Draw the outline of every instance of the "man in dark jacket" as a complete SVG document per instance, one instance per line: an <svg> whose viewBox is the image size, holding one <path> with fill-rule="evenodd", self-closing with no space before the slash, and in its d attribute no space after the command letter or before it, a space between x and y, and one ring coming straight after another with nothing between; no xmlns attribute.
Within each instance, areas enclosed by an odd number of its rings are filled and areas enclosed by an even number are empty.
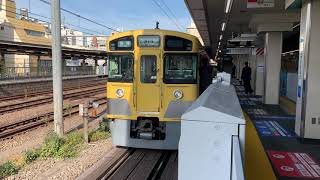
<svg viewBox="0 0 320 180"><path fill-rule="evenodd" d="M251 82L251 69L248 64L248 62L245 62L245 66L242 70L241 78L243 82L245 90L245 91L246 94L251 93L249 94L253 93L253 89L252 91L250 80Z"/></svg>
<svg viewBox="0 0 320 180"><path fill-rule="evenodd" d="M213 70L212 66L209 65L208 59L203 58L200 62L200 70L199 68L200 74L199 72L200 78L200 92L198 93L202 94L212 82L212 70Z"/></svg>

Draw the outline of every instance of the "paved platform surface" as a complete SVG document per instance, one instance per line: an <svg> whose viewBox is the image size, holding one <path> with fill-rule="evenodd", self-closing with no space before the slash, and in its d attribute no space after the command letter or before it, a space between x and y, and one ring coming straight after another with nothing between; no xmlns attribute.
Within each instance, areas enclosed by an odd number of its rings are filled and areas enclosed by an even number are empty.
<svg viewBox="0 0 320 180"><path fill-rule="evenodd" d="M49 78L32 78L18 79L2 80L0 80L0 85L6 85L15 84L19 84L30 83L37 82L52 81L52 77L47 77ZM70 80L75 79L90 78L99 77L99 75L81 75L79 76L67 76L63 77L63 80Z"/></svg>
<svg viewBox="0 0 320 180"><path fill-rule="evenodd" d="M268 166L271 165L276 178L280 180L291 180L314 179L320 179L320 142L318 141L302 140L296 136L294 130L295 120L295 116L289 114L280 108L280 106L267 106L262 103L262 97L256 96L244 95L243 88L239 83L234 82L239 98L240 103L244 111L248 115L247 119L252 123L253 127L258 135L259 141L256 145L256 151L262 151L263 152L252 152L258 154L255 162L249 162L252 166L256 165L255 170L257 175L256 178L262 179L267 179L264 175L268 175L272 176L272 172L268 172ZM259 149L259 142L264 146L262 150ZM268 160L268 165L263 160L266 156ZM248 139L248 141L255 138L251 135ZM259 177L258 173L261 173L260 178ZM249 174L253 173L248 170ZM253 159L249 159L250 161L254 161ZM247 178L251 180L255 178ZM250 165L245 167L250 168ZM274 179L270 176L269 179Z"/></svg>

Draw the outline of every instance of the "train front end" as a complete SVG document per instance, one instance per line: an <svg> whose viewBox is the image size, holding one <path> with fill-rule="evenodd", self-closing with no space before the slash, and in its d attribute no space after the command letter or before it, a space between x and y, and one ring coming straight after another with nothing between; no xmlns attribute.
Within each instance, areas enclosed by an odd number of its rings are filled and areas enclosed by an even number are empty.
<svg viewBox="0 0 320 180"><path fill-rule="evenodd" d="M117 146L154 149L177 149L180 136L180 124L181 116L191 105L198 98L198 40L193 36L186 34L172 31L156 30L136 30L117 34L111 37L108 42L109 62L109 75L107 87L108 111L107 117L110 121L110 125L113 144Z"/></svg>

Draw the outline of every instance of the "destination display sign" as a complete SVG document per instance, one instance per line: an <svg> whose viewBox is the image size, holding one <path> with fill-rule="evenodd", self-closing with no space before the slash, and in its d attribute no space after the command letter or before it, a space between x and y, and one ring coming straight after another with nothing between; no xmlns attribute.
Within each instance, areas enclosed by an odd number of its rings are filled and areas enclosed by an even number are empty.
<svg viewBox="0 0 320 180"><path fill-rule="evenodd" d="M154 35L147 35L145 36L138 36L138 46L141 47L160 47L160 36Z"/></svg>
<svg viewBox="0 0 320 180"><path fill-rule="evenodd" d="M118 41L118 47L123 48L127 48L132 47L132 41L126 40L122 40L124 41Z"/></svg>
<svg viewBox="0 0 320 180"><path fill-rule="evenodd" d="M110 50L113 51L120 50L124 51L122 50L128 51L126 50L130 51L133 50L133 37L131 36L127 36L129 37L125 37L117 39L116 39L110 42Z"/></svg>

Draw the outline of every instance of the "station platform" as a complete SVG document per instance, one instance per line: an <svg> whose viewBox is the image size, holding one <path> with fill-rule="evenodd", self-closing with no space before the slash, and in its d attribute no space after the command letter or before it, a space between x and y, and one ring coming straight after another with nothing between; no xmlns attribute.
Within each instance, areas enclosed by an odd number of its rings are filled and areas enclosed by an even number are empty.
<svg viewBox="0 0 320 180"><path fill-rule="evenodd" d="M32 83L43 82L48 81L52 81L52 77L48 77L46 78L31 78L17 79L1 80L0 82L0 86L3 85L19 84ZM64 75L63 80L68 80L81 79L90 78L101 77L101 75L80 75L78 76L65 76Z"/></svg>
<svg viewBox="0 0 320 180"><path fill-rule="evenodd" d="M305 140L298 138L294 131L295 125L295 117L292 111L294 105L284 98L280 99L282 104L289 104L286 111L278 105L264 105L262 102L262 97L249 95L245 95L243 86L241 86L239 82L235 81L233 83L236 89L239 100L245 115L247 123L246 146L245 155L246 153L245 168L246 179L251 180L257 179L261 180L265 179L270 180L274 179L285 180L320 179L320 142L317 141Z"/></svg>

